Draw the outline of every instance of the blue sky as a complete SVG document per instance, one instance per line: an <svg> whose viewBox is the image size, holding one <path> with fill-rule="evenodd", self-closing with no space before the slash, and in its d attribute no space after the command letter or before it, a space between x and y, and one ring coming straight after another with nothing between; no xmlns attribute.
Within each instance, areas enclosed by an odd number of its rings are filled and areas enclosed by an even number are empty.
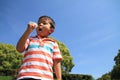
<svg viewBox="0 0 120 80"><path fill-rule="evenodd" d="M119 48L120 50L120 30L120 1L118 0L0 0L0 42L3 43L11 44L16 45L16 44L18 40L26 29L27 25L29 21L33 21L37 22L38 18L43 15L47 15L52 17L55 20L56 24L56 29L54 33L51 36L64 43L70 51L72 57L75 64L74 68L73 68L71 73L80 74L89 74L93 76L95 78L97 78L110 71L113 67L114 63L113 58L117 55L118 51ZM35 35L34 31L31 35Z"/></svg>

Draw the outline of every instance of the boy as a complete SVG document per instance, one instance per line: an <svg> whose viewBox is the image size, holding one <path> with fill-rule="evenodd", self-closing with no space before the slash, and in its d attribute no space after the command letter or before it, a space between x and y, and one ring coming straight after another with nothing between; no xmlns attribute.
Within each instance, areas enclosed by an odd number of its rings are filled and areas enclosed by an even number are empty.
<svg viewBox="0 0 120 80"><path fill-rule="evenodd" d="M57 79L57 80L61 80L61 66L60 62L62 59L62 58L58 45L55 40L52 39L48 37L48 36L54 32L55 27L55 23L53 19L51 17L47 16L41 16L38 21L38 26L34 23L29 23L27 28L26 30L18 42L16 48L18 52L22 52L25 51L24 57L22 63L21 68L20 68L17 80L53 80L53 72L52 67L54 67L55 72ZM30 33L35 29L36 28L37 35L29 38Z"/></svg>

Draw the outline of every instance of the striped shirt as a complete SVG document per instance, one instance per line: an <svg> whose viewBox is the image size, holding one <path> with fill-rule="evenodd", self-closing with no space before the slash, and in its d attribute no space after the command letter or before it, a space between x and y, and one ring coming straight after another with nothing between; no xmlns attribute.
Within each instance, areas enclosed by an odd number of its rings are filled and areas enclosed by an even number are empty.
<svg viewBox="0 0 120 80"><path fill-rule="evenodd" d="M62 57L57 43L53 40L49 38L45 38L41 39L36 36L37 37L32 37L28 39L27 40L25 46L25 51L26 49L24 56L21 67L19 71L18 78L17 80L24 78L32 78L44 80L53 80L53 69L52 71L53 64L53 60L62 60Z"/></svg>

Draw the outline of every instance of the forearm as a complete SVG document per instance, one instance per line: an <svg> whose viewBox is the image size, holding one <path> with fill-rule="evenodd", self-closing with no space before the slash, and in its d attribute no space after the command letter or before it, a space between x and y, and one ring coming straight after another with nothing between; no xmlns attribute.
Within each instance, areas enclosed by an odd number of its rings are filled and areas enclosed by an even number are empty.
<svg viewBox="0 0 120 80"><path fill-rule="evenodd" d="M57 79L58 80L62 80L61 73L61 63L59 61L55 61L54 64L54 68Z"/></svg>
<svg viewBox="0 0 120 80"><path fill-rule="evenodd" d="M30 32L28 32L27 29L19 40L17 44L16 48L18 52L23 52L27 38L29 37Z"/></svg>

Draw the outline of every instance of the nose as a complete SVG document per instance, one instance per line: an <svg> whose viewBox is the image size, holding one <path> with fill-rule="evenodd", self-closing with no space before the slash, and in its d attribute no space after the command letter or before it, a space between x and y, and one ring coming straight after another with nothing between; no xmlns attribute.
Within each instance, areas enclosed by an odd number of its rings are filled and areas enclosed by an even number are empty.
<svg viewBox="0 0 120 80"><path fill-rule="evenodd" d="M42 26L43 24L44 23L40 23L39 26Z"/></svg>
<svg viewBox="0 0 120 80"><path fill-rule="evenodd" d="M37 25L39 26L37 27L42 27L44 25L41 23Z"/></svg>

